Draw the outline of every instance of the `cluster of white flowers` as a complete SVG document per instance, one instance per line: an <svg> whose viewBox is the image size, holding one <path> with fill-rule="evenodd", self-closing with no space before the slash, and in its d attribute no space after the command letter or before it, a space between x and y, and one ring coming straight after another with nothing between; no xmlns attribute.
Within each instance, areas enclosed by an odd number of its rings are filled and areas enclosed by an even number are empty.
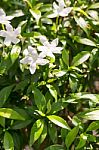
<svg viewBox="0 0 99 150"><path fill-rule="evenodd" d="M0 36L5 37L4 43L6 46L10 46L11 42L14 44L20 43L18 42L21 41L17 38L20 34L21 30L21 28L19 27L15 29L14 30L10 23L10 20L13 19L13 16L6 16L6 15L3 9L1 7L0 9L0 24L1 24L6 26L6 30L4 30L4 29L0 31Z"/></svg>
<svg viewBox="0 0 99 150"><path fill-rule="evenodd" d="M57 47L58 43L58 39L53 40L51 43L52 44L50 44L45 36L40 36L40 41L43 45L44 46L39 46L37 47L38 51L42 51L38 54L37 49L30 46L29 45L27 50L26 48L23 53L25 57L20 61L22 64L27 64L29 65L29 69L32 75L33 74L34 74L36 70L36 66L39 65L45 65L50 62L49 61L49 60L43 58L47 57L45 56L54 57L53 53L61 53L62 47Z"/></svg>
<svg viewBox="0 0 99 150"><path fill-rule="evenodd" d="M40 36L39 38L42 45L38 46L36 47L38 48L34 48L30 46L28 46L28 48L23 51L24 58L20 60L20 63L29 66L30 73L33 74L34 74L38 65L44 65L48 64L50 59L48 58L55 58L54 54L60 54L62 49L62 47L58 47L58 38L55 39L51 42L49 42L47 38L44 36ZM10 20L13 19L13 16L6 16L6 15L3 9L1 7L0 12L0 24L2 24L3 30L0 31L0 35L1 37L5 37L4 43L6 46L10 46L12 44L10 43L16 44L20 42L20 39L18 39L19 34L20 36L21 31L21 27L17 27L15 30L12 26ZM55 2L53 4L54 10L53 10L55 15L65 16L69 13L70 13L71 9L72 8L65 8L65 4L63 0L59 1L59 0L56 1L59 3L59 7Z"/></svg>
<svg viewBox="0 0 99 150"><path fill-rule="evenodd" d="M65 2L64 4L64 0L55 0L58 2L56 3L57 2L53 2L53 13L47 16L50 18L54 18L59 16L64 17L69 16L67 15L71 12L72 8L73 7L66 7ZM58 5L56 4L58 3Z"/></svg>

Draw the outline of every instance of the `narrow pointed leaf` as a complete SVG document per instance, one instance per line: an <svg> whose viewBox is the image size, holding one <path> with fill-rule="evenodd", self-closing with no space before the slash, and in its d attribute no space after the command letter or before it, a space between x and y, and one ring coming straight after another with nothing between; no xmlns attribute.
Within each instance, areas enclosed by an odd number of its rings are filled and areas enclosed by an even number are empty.
<svg viewBox="0 0 99 150"><path fill-rule="evenodd" d="M34 96L35 102L39 110L44 112L46 104L46 100L44 96L40 91L41 90L39 90L35 88L34 91Z"/></svg>
<svg viewBox="0 0 99 150"><path fill-rule="evenodd" d="M39 120L36 121L33 125L31 129L30 138L30 144L29 142L30 146L32 146L35 141L38 140L38 139L40 136L43 130L44 126L44 125L43 121L39 119Z"/></svg>
<svg viewBox="0 0 99 150"><path fill-rule="evenodd" d="M79 127L77 126L75 127L67 134L65 142L67 148L69 149L69 148L75 139L78 133L79 129Z"/></svg>
<svg viewBox="0 0 99 150"><path fill-rule="evenodd" d="M90 56L90 53L86 51L81 51L83 52L78 53L73 59L72 65L75 66L77 66L81 64L87 60Z"/></svg>
<svg viewBox="0 0 99 150"><path fill-rule="evenodd" d="M0 91L0 107L4 106L3 105L7 100L14 86L15 85L10 85L12 86L8 86L4 88Z"/></svg>
<svg viewBox="0 0 99 150"><path fill-rule="evenodd" d="M4 135L4 146L5 150L14 150L14 144L13 139L11 135L7 130Z"/></svg>
<svg viewBox="0 0 99 150"><path fill-rule="evenodd" d="M63 127L61 128L65 128L69 130L70 130L70 128L67 123L64 119L58 116L54 115L47 116L47 118L52 122L58 126Z"/></svg>
<svg viewBox="0 0 99 150"><path fill-rule="evenodd" d="M24 120L23 116L22 116L14 110L9 108L0 108L0 116L4 117L5 118L19 120Z"/></svg>

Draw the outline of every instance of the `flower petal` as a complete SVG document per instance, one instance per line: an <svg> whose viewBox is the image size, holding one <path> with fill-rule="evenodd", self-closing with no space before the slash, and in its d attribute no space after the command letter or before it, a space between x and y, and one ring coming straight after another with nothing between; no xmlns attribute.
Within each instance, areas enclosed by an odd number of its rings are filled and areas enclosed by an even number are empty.
<svg viewBox="0 0 99 150"><path fill-rule="evenodd" d="M28 46L28 51L30 56L31 54L31 56L35 62L36 58L37 60L38 54L35 48L34 48L30 46Z"/></svg>
<svg viewBox="0 0 99 150"><path fill-rule="evenodd" d="M3 9L1 7L0 9L0 16L4 16L2 15L6 16L6 15Z"/></svg>
<svg viewBox="0 0 99 150"><path fill-rule="evenodd" d="M60 7L55 3L57 2L53 2L53 7L54 9L58 9Z"/></svg>
<svg viewBox="0 0 99 150"><path fill-rule="evenodd" d="M58 38L54 39L51 43L51 46L57 46L58 44Z"/></svg>
<svg viewBox="0 0 99 150"><path fill-rule="evenodd" d="M70 13L72 9L72 7L68 7L64 9L58 14L63 17L68 16L69 12Z"/></svg>
<svg viewBox="0 0 99 150"><path fill-rule="evenodd" d="M14 17L15 16L6 16L7 20L12 20Z"/></svg>
<svg viewBox="0 0 99 150"><path fill-rule="evenodd" d="M45 37L47 36L40 36L40 41L43 45L45 42L48 42L47 38Z"/></svg>
<svg viewBox="0 0 99 150"><path fill-rule="evenodd" d="M21 60L20 59L20 63L25 64L30 64L32 62L32 58L27 56L28 57L26 57Z"/></svg>
<svg viewBox="0 0 99 150"><path fill-rule="evenodd" d="M53 51L49 51L47 52L47 56L48 56L52 58L54 58L55 57L52 52Z"/></svg>
<svg viewBox="0 0 99 150"><path fill-rule="evenodd" d="M54 13L48 15L47 17L50 18L56 18L58 15L57 11L54 11Z"/></svg>
<svg viewBox="0 0 99 150"><path fill-rule="evenodd" d="M0 32L0 36L5 37L6 37L6 31L5 30L1 30Z"/></svg>
<svg viewBox="0 0 99 150"><path fill-rule="evenodd" d="M6 46L10 46L11 42L11 41L7 36L4 41L4 43Z"/></svg>
<svg viewBox="0 0 99 150"><path fill-rule="evenodd" d="M13 32L13 28L10 24L6 24L6 30L9 32Z"/></svg>
<svg viewBox="0 0 99 150"><path fill-rule="evenodd" d="M51 52L60 54L62 49L64 48L61 47L56 47L51 50L53 51Z"/></svg>
<svg viewBox="0 0 99 150"><path fill-rule="evenodd" d="M20 40L14 37L13 39L11 38L12 43L16 44L20 42Z"/></svg>
<svg viewBox="0 0 99 150"><path fill-rule="evenodd" d="M30 66L29 71L30 69L31 74L34 74L36 70L36 63L31 63Z"/></svg>
<svg viewBox="0 0 99 150"><path fill-rule="evenodd" d="M46 59L38 58L36 62L38 65L45 65L50 62Z"/></svg>
<svg viewBox="0 0 99 150"><path fill-rule="evenodd" d="M19 27L14 30L15 35L17 35L18 36L21 32L21 27Z"/></svg>

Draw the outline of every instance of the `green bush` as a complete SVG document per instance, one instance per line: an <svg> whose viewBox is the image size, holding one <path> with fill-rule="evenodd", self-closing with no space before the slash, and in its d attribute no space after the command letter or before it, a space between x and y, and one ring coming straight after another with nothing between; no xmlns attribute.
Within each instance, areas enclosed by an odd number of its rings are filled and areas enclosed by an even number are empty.
<svg viewBox="0 0 99 150"><path fill-rule="evenodd" d="M1 0L0 5L0 80L0 150L20 150L24 149L45 150L82 150L86 149L94 150L98 150L99 144L99 4L98 0L43 0Z"/></svg>

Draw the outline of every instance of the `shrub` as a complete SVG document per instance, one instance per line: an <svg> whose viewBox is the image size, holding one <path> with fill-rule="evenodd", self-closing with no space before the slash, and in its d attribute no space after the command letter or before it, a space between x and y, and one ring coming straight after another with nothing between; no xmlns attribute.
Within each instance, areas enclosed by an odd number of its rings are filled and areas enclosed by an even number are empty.
<svg viewBox="0 0 99 150"><path fill-rule="evenodd" d="M98 149L99 145L99 57L99 2L95 0L85 0L81 1L67 0L19 0L1 0L0 7L0 145L0 149L11 150L33 149L38 150L62 150L66 149L69 150Z"/></svg>

